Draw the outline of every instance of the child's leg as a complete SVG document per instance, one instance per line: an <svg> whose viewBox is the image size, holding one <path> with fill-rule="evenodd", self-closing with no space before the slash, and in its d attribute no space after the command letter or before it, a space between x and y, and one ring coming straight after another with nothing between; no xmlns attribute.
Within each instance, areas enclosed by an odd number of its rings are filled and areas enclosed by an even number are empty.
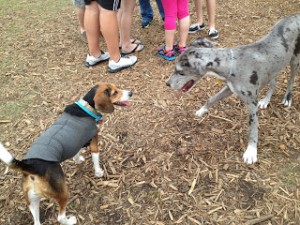
<svg viewBox="0 0 300 225"><path fill-rule="evenodd" d="M177 1L174 2L174 0L162 0L162 4L164 9L165 15L164 25L165 33L166 51L173 49L174 39L174 37L176 29L176 25L177 7Z"/></svg>
<svg viewBox="0 0 300 225"><path fill-rule="evenodd" d="M202 5L202 0L195 0L195 4L197 16L197 23L201 25L202 23L203 25L203 20ZM206 0L209 1L211 0Z"/></svg>
<svg viewBox="0 0 300 225"><path fill-rule="evenodd" d="M215 24L216 8L216 4L215 0L206 0L207 11L208 15L208 21L209 29L213 29L215 28Z"/></svg>
<svg viewBox="0 0 300 225"><path fill-rule="evenodd" d="M181 47L185 47L188 35L190 23L189 11L188 4L188 0L179 0L178 3L178 10L177 15L179 22L179 33L180 39L179 44Z"/></svg>
<svg viewBox="0 0 300 225"><path fill-rule="evenodd" d="M99 19L99 11L98 6L96 2L92 1L91 4L87 5L86 4L86 8L84 20L84 26L86 30L87 38L88 42L89 54L95 57L98 57L101 53L99 45L100 30Z"/></svg>
<svg viewBox="0 0 300 225"><path fill-rule="evenodd" d="M79 23L80 29L80 33L83 33L85 31L84 26L84 20L85 8L83 8L77 7L77 16Z"/></svg>

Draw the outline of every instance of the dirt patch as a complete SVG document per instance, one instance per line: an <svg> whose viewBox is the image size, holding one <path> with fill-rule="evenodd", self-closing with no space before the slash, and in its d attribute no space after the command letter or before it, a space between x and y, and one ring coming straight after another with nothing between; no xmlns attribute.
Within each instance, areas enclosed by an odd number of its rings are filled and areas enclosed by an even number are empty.
<svg viewBox="0 0 300 225"><path fill-rule="evenodd" d="M300 224L299 175L300 90L298 76L293 94L293 106L286 110L280 103L285 91L289 69L285 69L277 82L277 88L268 109L259 111L259 162L254 165L245 165L241 158L247 143L247 112L245 106L233 96L215 105L204 118L197 118L193 115L207 99L221 88L214 78L203 79L191 92L180 96L163 84L173 69L173 63L164 61L155 56L156 49L163 44L164 35L158 13L149 29L140 29L138 9L134 18L133 35L144 42L146 49L138 54L139 61L134 67L115 74L106 73L106 63L87 70L83 65L88 46L80 41L74 9L71 3L54 3L50 1L31 1L29 6L21 1L12 12L1 7L0 19L7 22L1 25L0 50L1 87L0 100L0 138L19 159L31 144L61 113L66 105L78 99L98 81L112 82L133 91L134 97L131 107L117 109L113 115L105 115L105 122L101 127L101 162L105 170L105 179L94 178L92 165L88 151L83 152L86 160L83 165L77 166L70 160L63 163L70 190L70 202L67 212L77 216L78 224L92 225L113 224L200 224L204 225L271 224ZM281 1L218 1L217 22L220 38L217 42L217 47L228 47L250 43L264 36L277 21L284 16L299 13L299 0ZM0 224L33 224L21 190L21 174L11 171L5 174L5 167L1 163L0 172ZM41 217L44 224L56 224L57 208L53 201L46 200L41 203ZM207 36L206 31L189 36L190 41L199 36ZM193 23L196 19L192 1L190 9Z"/></svg>

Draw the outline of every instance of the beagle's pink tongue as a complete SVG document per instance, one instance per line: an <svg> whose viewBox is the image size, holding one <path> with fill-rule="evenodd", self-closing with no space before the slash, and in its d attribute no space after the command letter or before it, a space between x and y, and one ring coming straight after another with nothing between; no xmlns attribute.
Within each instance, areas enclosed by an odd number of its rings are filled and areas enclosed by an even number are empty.
<svg viewBox="0 0 300 225"><path fill-rule="evenodd" d="M126 101L121 103L123 106L129 106L130 105L129 101Z"/></svg>
<svg viewBox="0 0 300 225"><path fill-rule="evenodd" d="M115 105L122 106L129 106L129 101L122 101L124 102L119 102L115 103Z"/></svg>

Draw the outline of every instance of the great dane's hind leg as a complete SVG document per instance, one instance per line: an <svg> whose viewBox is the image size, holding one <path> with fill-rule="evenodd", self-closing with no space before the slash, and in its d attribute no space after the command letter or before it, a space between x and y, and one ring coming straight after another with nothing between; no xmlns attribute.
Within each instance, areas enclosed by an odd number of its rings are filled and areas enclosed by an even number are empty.
<svg viewBox="0 0 300 225"><path fill-rule="evenodd" d="M300 57L300 56L296 57L293 57L290 63L291 70L291 74L289 79L288 82L287 89L282 102L285 106L290 107L292 103L292 90L295 78L296 75L300 68L300 63L299 65Z"/></svg>
<svg viewBox="0 0 300 225"><path fill-rule="evenodd" d="M272 79L269 84L269 88L264 98L259 101L258 103L258 107L262 109L268 108L266 107L269 105L270 101L275 89L275 85L276 81L275 79Z"/></svg>
<svg viewBox="0 0 300 225"><path fill-rule="evenodd" d="M243 155L243 159L245 163L251 164L256 162L257 160L257 153L258 133L258 118L257 113L258 109L257 102L253 101L255 102L247 102L249 117L249 122L248 141L248 145L246 150Z"/></svg>
<svg viewBox="0 0 300 225"><path fill-rule="evenodd" d="M196 116L202 117L208 110L211 106L212 105L218 101L219 101L231 95L232 93L229 87L227 86L225 86L216 94L207 101L204 106L203 106L196 112Z"/></svg>

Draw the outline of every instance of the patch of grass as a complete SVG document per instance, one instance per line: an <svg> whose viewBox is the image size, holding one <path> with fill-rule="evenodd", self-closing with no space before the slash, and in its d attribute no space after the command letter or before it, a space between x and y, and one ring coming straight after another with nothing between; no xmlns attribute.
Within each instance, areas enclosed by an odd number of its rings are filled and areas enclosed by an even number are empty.
<svg viewBox="0 0 300 225"><path fill-rule="evenodd" d="M296 163L288 163L287 165L282 168L281 168L279 172L283 178L284 183L286 183L288 185L293 185L297 184L297 180L300 179L300 165Z"/></svg>
<svg viewBox="0 0 300 225"><path fill-rule="evenodd" d="M0 39L6 40L12 40L17 39L17 36L23 32L25 33L30 31L30 29L44 27L44 21L52 20L57 20L62 11L74 7L71 0L67 1L52 1L48 0L42 1L35 0L31 1L25 1L14 0L10 1L0 0L0 18L3 22L3 26L1 26L1 35Z"/></svg>
<svg viewBox="0 0 300 225"><path fill-rule="evenodd" d="M11 90L14 84L13 82L15 79L19 79L31 69L29 64L32 63L30 50L35 48L36 43L41 43L40 41L34 42L44 37L43 34L50 30L48 25L49 24L53 24L50 28L53 27L54 33L56 28L55 24L58 24L61 19L61 17L66 18L69 14L74 16L73 11L75 8L71 0L65 1L60 1L44 0L46 1L33 0L29 1L25 0L14 0L8 1L4 0L0 0L0 19L2 22L0 26L1 31L0 40L1 45L0 48L0 69L1 73L0 77L1 89L0 119L9 120L19 116L22 111L26 110L31 101L32 95L28 94L24 96L13 99L9 96L6 96L6 90ZM37 52L41 46L37 46L36 48Z"/></svg>
<svg viewBox="0 0 300 225"><path fill-rule="evenodd" d="M11 101L5 102L6 103L0 105L0 119L5 120L11 120L15 118L20 116L23 111L27 108L31 101L31 96L25 96L24 98L20 99L16 99L15 101Z"/></svg>

